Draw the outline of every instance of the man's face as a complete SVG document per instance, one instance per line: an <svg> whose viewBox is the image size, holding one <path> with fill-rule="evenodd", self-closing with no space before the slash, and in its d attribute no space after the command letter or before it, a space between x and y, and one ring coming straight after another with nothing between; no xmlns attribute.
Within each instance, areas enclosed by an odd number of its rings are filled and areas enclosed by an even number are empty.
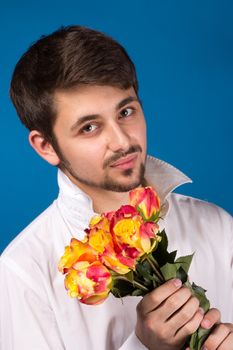
<svg viewBox="0 0 233 350"><path fill-rule="evenodd" d="M58 145L57 154L60 160L60 166L70 179L81 188L85 191L94 187L100 189L121 192L126 192L138 186L143 179L146 154L146 126L142 108L133 88L123 90L115 87L105 86L87 86L73 90L62 92L56 92L55 97L55 105L57 112L57 118L53 130Z"/></svg>

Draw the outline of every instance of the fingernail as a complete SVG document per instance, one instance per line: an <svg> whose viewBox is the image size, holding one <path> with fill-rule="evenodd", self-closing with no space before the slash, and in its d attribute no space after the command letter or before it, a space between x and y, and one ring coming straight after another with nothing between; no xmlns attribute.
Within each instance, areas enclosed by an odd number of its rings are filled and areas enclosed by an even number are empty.
<svg viewBox="0 0 233 350"><path fill-rule="evenodd" d="M177 288L180 287L181 287L182 283L183 282L179 279L175 279L174 278L173 283Z"/></svg>
<svg viewBox="0 0 233 350"><path fill-rule="evenodd" d="M204 309L200 307L199 308L198 310L200 314L204 315Z"/></svg>
<svg viewBox="0 0 233 350"><path fill-rule="evenodd" d="M209 329L211 326L211 322L207 319L206 319L202 321L201 326L207 329ZM207 347L206 349L204 348L202 349L207 350Z"/></svg>
<svg viewBox="0 0 233 350"><path fill-rule="evenodd" d="M201 348L203 349L201 350L208 350L206 346L205 346Z"/></svg>

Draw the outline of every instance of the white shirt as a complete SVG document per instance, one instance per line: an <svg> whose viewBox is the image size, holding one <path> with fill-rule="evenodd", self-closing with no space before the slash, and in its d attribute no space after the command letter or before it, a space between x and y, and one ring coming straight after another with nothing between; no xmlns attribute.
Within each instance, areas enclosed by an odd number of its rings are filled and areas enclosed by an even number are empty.
<svg viewBox="0 0 233 350"><path fill-rule="evenodd" d="M126 297L122 300L114 297L110 294L109 298L102 304L97 306L90 306L82 304L76 299L69 298L64 287L64 277L57 269L58 260L64 252L64 247L70 243L71 237L81 238L85 229L94 213L91 199L69 180L62 172L58 170L58 181L60 189L58 198L38 217L24 230L14 240L3 253L0 260L0 278L1 282L0 295L0 319L1 323L0 344L1 350L62 350L140 350L145 349L134 333L136 318L136 306L141 297ZM222 314L222 322L233 322L233 248L232 217L219 207L187 196L171 193L174 188L191 180L174 167L158 159L147 157L146 178L149 183L153 185L166 205L164 213L165 218L160 225L165 228L169 238L169 250L178 250L177 256L188 254L195 252L190 271L190 279L205 288L212 307L218 307Z"/></svg>

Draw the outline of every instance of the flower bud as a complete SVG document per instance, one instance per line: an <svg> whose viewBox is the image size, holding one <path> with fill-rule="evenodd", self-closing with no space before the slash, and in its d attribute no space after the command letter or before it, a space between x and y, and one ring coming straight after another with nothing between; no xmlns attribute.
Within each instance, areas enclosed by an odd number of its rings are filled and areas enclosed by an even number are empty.
<svg viewBox="0 0 233 350"><path fill-rule="evenodd" d="M143 217L144 220L149 221L157 221L159 216L160 208L160 199L156 192L151 186L143 188L144 187L140 187L130 191L130 202L131 206L134 206L140 213Z"/></svg>

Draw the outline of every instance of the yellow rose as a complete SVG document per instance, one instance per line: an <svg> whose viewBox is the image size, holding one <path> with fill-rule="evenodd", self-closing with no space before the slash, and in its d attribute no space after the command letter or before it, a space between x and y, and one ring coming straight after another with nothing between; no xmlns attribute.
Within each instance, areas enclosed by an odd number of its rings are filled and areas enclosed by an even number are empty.
<svg viewBox="0 0 233 350"><path fill-rule="evenodd" d="M90 263L86 261L81 261L76 263L75 268L70 271L65 278L65 286L68 291L68 296L78 298L82 303L92 305L96 305L102 303L107 297L110 291L112 284L112 279L111 275L109 271L101 262L97 261Z"/></svg>

